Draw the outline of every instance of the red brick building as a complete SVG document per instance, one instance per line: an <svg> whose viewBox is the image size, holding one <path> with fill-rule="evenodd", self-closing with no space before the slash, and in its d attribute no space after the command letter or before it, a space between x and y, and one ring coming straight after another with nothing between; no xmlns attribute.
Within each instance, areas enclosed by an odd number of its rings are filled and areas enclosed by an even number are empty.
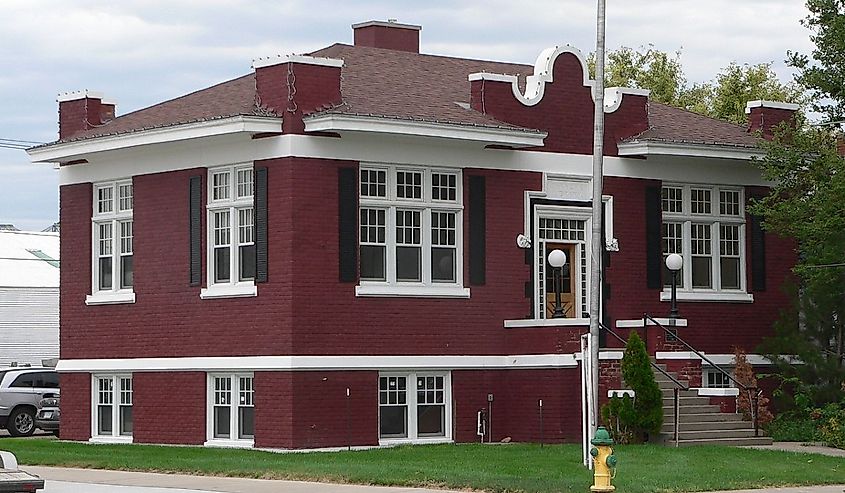
<svg viewBox="0 0 845 493"><path fill-rule="evenodd" d="M491 410L490 439L574 441L580 438L579 336L588 331L593 84L580 51L567 46L544 50L534 66L419 54L419 26L371 22L354 25L355 45L335 44L307 55L258 59L248 75L122 116L101 95L87 92L59 96L60 140L29 151L35 161L60 162L62 239L61 304L62 439L296 448L476 440L477 411ZM791 243L763 232L744 207L766 185L749 159L758 153L754 131L790 115L794 106L758 101L749 105L753 129L741 127L649 101L647 90L607 89L604 193L603 322L626 333L646 313L662 317L670 310L662 259L672 251L685 257L679 292L683 337L715 360L727 361L734 345L753 351L787 301L779 288L794 260ZM553 281L545 256L554 248L568 254L562 282L564 318L552 318ZM661 359L692 359L654 339L649 348ZM545 428L540 435L538 400L543 399Z"/></svg>

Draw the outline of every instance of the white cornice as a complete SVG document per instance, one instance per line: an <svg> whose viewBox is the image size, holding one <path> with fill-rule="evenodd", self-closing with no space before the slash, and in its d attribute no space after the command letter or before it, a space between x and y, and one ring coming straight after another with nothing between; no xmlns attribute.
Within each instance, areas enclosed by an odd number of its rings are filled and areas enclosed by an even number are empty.
<svg viewBox="0 0 845 493"><path fill-rule="evenodd" d="M64 162L76 159L86 155L104 151L109 151L152 144L158 144L227 134L244 133L281 133L281 118L250 116L236 116L226 118L137 131L124 134L108 135L77 141L73 141L34 148L26 150L34 162Z"/></svg>
<svg viewBox="0 0 845 493"><path fill-rule="evenodd" d="M424 137L433 137L519 147L527 147L542 146L547 133L543 132L530 132L500 128L460 125L444 123L409 120L401 120L364 115L325 114L304 118L306 132L325 131L341 132L346 131Z"/></svg>
<svg viewBox="0 0 845 493"><path fill-rule="evenodd" d="M268 356L222 357L148 358L106 359L61 359L56 369L61 372L128 372L163 371L306 371L325 370L329 371L352 370L397 370L406 369L429 370L492 369L548 368L576 367L577 363L573 354L537 354L533 355L491 355L483 356L473 355L369 356Z"/></svg>
<svg viewBox="0 0 845 493"><path fill-rule="evenodd" d="M657 155L713 158L718 159L749 160L755 157L762 157L766 154L761 149L713 144L660 142L650 141L633 141L618 144L618 150L619 156L652 156Z"/></svg>
<svg viewBox="0 0 845 493"><path fill-rule="evenodd" d="M350 26L354 29L358 29L373 26L386 27L393 28L406 29L418 31L422 31L422 26L418 25L406 24L396 22L386 21L367 21L365 22L357 23Z"/></svg>
<svg viewBox="0 0 845 493"><path fill-rule="evenodd" d="M746 114L750 114L752 108L762 107L765 108L793 111L797 111L800 107L798 104L775 101L760 100L747 101L745 112Z"/></svg>
<svg viewBox="0 0 845 493"><path fill-rule="evenodd" d="M303 55L287 54L289 55L278 55L254 59L252 63L252 68L255 69L277 65L287 63L291 63L339 68L343 66L344 62L342 59L337 59L322 57L314 57Z"/></svg>
<svg viewBox="0 0 845 493"><path fill-rule="evenodd" d="M101 99L105 96L102 92L86 90L72 91L58 94L56 101L60 103L63 102L73 101L87 98L94 99Z"/></svg>
<svg viewBox="0 0 845 493"><path fill-rule="evenodd" d="M553 72L556 59L563 54L570 54L576 57L581 66L583 77L583 85L590 88L593 99L595 101L595 80L590 78L587 63L581 51L569 45L546 48L541 52L535 62L533 75L527 75L524 94L520 89L518 76L514 75L481 72L469 74L468 78L469 82L481 80L510 83L514 97L525 106L533 106L542 101L547 84L553 83ZM642 96L648 96L649 90L616 87L605 89L605 95L608 99L605 103L605 113L611 113L617 110L626 94Z"/></svg>

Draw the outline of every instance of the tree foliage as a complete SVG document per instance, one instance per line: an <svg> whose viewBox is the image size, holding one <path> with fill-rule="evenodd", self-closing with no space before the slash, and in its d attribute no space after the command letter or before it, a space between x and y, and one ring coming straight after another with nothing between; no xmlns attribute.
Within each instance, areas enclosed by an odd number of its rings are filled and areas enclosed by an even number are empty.
<svg viewBox="0 0 845 493"><path fill-rule="evenodd" d="M663 422L662 395L654 376L645 344L635 331L629 337L621 364L622 376L625 382L635 392L632 421L627 428L633 432L635 438L647 439L649 435L654 435L658 434Z"/></svg>
<svg viewBox="0 0 845 493"><path fill-rule="evenodd" d="M748 362L746 352L740 348L734 348L734 378L747 388L754 389L758 388L758 382L753 370L752 365ZM737 399L737 411L742 413L745 420L753 420L753 410L754 403L752 398L747 391L741 389ZM769 399L761 394L757 400L758 424L762 426L771 422L774 418L773 414L769 411L768 407Z"/></svg>
<svg viewBox="0 0 845 493"><path fill-rule="evenodd" d="M765 143L766 156L758 162L764 178L773 182L769 195L754 203L750 212L763 216L765 229L796 240L799 258L794 270L797 284L791 289L795 305L786 309L775 327L775 336L764 341L761 350L778 365L782 378L798 378L807 385L806 391L818 405L839 400L843 394L845 382L845 161L838 153L836 139L827 129L816 127L797 129L782 126L771 143ZM800 365L791 359L791 355L798 356Z"/></svg>
<svg viewBox="0 0 845 493"><path fill-rule="evenodd" d="M825 115L831 121L838 121L845 118L845 59L842 54L845 47L845 6L841 0L807 0L806 6L810 13L801 23L811 31L810 39L815 45L811 55L797 52L787 52L787 64L799 71L794 80L808 90L812 103L810 108Z"/></svg>
<svg viewBox="0 0 845 493"><path fill-rule="evenodd" d="M796 83L781 83L772 69L772 63L746 64L742 65L733 62L723 69L710 81L699 83L689 83L683 69L680 50L672 54L655 49L653 45L636 49L625 47L608 52L605 73L605 87L631 87L651 90L650 99L659 102L709 116L741 124L746 121L745 108L748 101L761 99L799 103L803 102L803 92ZM588 61L591 73L595 73L595 54L590 54Z"/></svg>

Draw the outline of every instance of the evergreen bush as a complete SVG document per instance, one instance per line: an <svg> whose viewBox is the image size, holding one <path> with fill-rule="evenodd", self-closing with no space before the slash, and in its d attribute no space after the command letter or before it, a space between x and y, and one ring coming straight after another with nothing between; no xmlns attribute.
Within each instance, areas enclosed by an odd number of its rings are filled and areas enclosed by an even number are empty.
<svg viewBox="0 0 845 493"><path fill-rule="evenodd" d="M644 343L637 333L632 331L628 339L625 352L621 364L622 376L627 385L635 392L632 421L628 426L632 432L635 441L647 441L650 435L657 435L663 423L662 395L653 373L650 360Z"/></svg>

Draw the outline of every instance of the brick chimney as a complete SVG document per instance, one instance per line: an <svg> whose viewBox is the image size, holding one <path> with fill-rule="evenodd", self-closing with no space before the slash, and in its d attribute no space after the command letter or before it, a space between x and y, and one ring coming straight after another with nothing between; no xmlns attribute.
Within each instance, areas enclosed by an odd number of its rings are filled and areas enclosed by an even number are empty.
<svg viewBox="0 0 845 493"><path fill-rule="evenodd" d="M386 22L380 21L369 21L352 25L354 36L354 45L419 53L419 35L422 26L397 23L395 19L391 19Z"/></svg>
<svg viewBox="0 0 845 493"><path fill-rule="evenodd" d="M747 102L745 112L748 116L748 127L747 132L752 133L761 132L764 138L771 139L775 128L784 121L794 124L794 120L795 112L799 109L799 105L790 103L760 100L756 100Z"/></svg>
<svg viewBox="0 0 845 493"><path fill-rule="evenodd" d="M253 63L256 85L256 103L262 110L283 118L282 128L284 133L304 133L303 117L342 103L341 84L341 72L344 60L300 55L287 55L255 59Z"/></svg>
<svg viewBox="0 0 845 493"><path fill-rule="evenodd" d="M115 103L103 101L103 93L85 90L61 94L56 98L59 105L59 139L71 138L82 132L103 124L115 118Z"/></svg>

